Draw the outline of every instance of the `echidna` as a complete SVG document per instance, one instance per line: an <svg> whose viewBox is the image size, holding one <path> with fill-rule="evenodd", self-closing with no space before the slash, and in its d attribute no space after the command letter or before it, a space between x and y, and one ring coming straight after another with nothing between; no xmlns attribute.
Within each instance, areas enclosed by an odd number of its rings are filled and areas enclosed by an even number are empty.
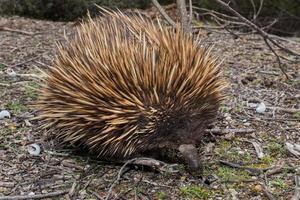
<svg viewBox="0 0 300 200"><path fill-rule="evenodd" d="M218 59L211 55L211 48L202 47L199 37L195 38L189 34L185 34L179 25L175 28L166 27L159 22L155 22L138 14L127 15L119 11L105 11L105 16L94 18L90 18L77 28L73 37L68 39L64 45L59 45L58 55L53 65L49 70L37 104L40 112L40 118L44 128L50 128L61 141L74 145L84 147L104 158L127 158L150 149L162 147L167 144L177 145L195 143L202 139L203 131L216 115L220 102L224 99L223 91L225 83L220 74Z"/></svg>

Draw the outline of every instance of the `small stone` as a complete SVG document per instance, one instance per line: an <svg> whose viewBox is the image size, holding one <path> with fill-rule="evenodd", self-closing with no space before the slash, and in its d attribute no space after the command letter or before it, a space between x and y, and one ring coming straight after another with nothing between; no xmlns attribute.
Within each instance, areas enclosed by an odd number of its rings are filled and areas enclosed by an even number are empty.
<svg viewBox="0 0 300 200"><path fill-rule="evenodd" d="M32 144L28 145L28 150L29 154L36 156L38 156L40 154L41 150L40 146L37 144Z"/></svg>
<svg viewBox="0 0 300 200"><path fill-rule="evenodd" d="M262 102L257 106L256 111L258 113L264 113L266 109L266 105Z"/></svg>
<svg viewBox="0 0 300 200"><path fill-rule="evenodd" d="M246 126L248 126L252 125L248 122L243 124Z"/></svg>
<svg viewBox="0 0 300 200"><path fill-rule="evenodd" d="M9 76L14 78L14 76L15 78L17 74L16 73L13 69L9 69L8 68L7 73Z"/></svg>
<svg viewBox="0 0 300 200"><path fill-rule="evenodd" d="M261 193L263 189L261 185L256 185L252 188L253 192L260 193Z"/></svg>
<svg viewBox="0 0 300 200"><path fill-rule="evenodd" d="M31 127L33 125L29 122L30 121L26 119L25 121L24 119L25 124L27 127Z"/></svg>
<svg viewBox="0 0 300 200"><path fill-rule="evenodd" d="M11 116L9 112L10 111L4 110L3 109L0 113L0 119L9 118L11 118Z"/></svg>

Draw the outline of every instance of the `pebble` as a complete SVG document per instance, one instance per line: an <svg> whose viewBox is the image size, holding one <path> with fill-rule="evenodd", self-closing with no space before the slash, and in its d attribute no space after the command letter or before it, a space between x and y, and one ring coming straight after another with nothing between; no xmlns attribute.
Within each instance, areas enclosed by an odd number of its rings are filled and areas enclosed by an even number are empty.
<svg viewBox="0 0 300 200"><path fill-rule="evenodd" d="M3 109L0 113L0 119L9 118L11 118L11 116L9 112L10 111L4 110Z"/></svg>
<svg viewBox="0 0 300 200"><path fill-rule="evenodd" d="M262 102L257 106L256 111L258 113L264 113L266 110L266 105Z"/></svg>

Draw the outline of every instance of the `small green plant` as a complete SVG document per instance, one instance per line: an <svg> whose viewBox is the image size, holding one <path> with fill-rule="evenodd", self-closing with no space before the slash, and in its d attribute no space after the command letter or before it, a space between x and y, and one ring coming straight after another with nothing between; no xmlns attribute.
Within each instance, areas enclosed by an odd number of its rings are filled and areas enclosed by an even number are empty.
<svg viewBox="0 0 300 200"><path fill-rule="evenodd" d="M284 189L284 190L288 188L288 185L284 182L285 181L279 178L277 178L271 181L270 182L271 186L282 189Z"/></svg>
<svg viewBox="0 0 300 200"><path fill-rule="evenodd" d="M158 200L163 200L167 199L167 194L165 192L161 191L160 191L156 193L156 196Z"/></svg>
<svg viewBox="0 0 300 200"><path fill-rule="evenodd" d="M228 113L229 112L229 108L225 106L221 106L219 109L221 113Z"/></svg>
<svg viewBox="0 0 300 200"><path fill-rule="evenodd" d="M7 105L7 106L9 110L10 110L15 114L19 114L25 110L25 106L18 102L12 102Z"/></svg>
<svg viewBox="0 0 300 200"><path fill-rule="evenodd" d="M268 153L273 157L281 156L286 154L286 150L283 145L284 144L282 144L275 142L272 141L268 143L267 148Z"/></svg>
<svg viewBox="0 0 300 200"><path fill-rule="evenodd" d="M209 198L211 196L211 192L207 189L204 188L200 186L195 186L196 185L192 186L188 186L181 188L180 187L180 192L182 196L188 199L201 199L205 200Z"/></svg>
<svg viewBox="0 0 300 200"><path fill-rule="evenodd" d="M0 63L0 70L3 70L6 66L4 64Z"/></svg>
<svg viewBox="0 0 300 200"><path fill-rule="evenodd" d="M267 165L268 166L272 164L273 162L274 164L275 158L274 157L268 156L264 156L261 160L262 163Z"/></svg>
<svg viewBox="0 0 300 200"><path fill-rule="evenodd" d="M37 88L38 90L38 84L34 83L31 83L31 84L25 87L25 95L28 97L32 98L36 98L38 95Z"/></svg>
<svg viewBox="0 0 300 200"><path fill-rule="evenodd" d="M216 153L221 156L227 153L230 148L232 147L232 144L228 141L225 140L221 142L217 145L216 149Z"/></svg>
<svg viewBox="0 0 300 200"><path fill-rule="evenodd" d="M300 119L300 112L297 112L293 115L297 118Z"/></svg>
<svg viewBox="0 0 300 200"><path fill-rule="evenodd" d="M247 171L243 170L238 170L231 168L223 166L219 168L217 172L217 176L220 178L224 181L238 180L242 180L249 179L250 177L249 173Z"/></svg>

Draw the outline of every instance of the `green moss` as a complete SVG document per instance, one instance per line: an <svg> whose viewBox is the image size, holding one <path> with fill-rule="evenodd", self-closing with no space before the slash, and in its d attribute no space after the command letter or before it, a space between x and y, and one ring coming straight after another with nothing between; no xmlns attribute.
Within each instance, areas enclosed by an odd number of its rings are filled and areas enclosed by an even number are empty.
<svg viewBox="0 0 300 200"><path fill-rule="evenodd" d="M0 63L0 70L6 69L5 68L6 66L4 64Z"/></svg>
<svg viewBox="0 0 300 200"><path fill-rule="evenodd" d="M275 158L267 155L268 156L264 156L261 160L262 163L268 165L266 166L270 166L273 162L274 164Z"/></svg>
<svg viewBox="0 0 300 200"><path fill-rule="evenodd" d="M217 145L216 149L216 153L221 156L227 153L228 151L232 146L232 144L228 141L224 140L222 141L218 144Z"/></svg>
<svg viewBox="0 0 300 200"><path fill-rule="evenodd" d="M16 101L14 102L10 102L12 103L7 104L8 109L13 112L13 113L17 115L26 110L26 107L22 104Z"/></svg>
<svg viewBox="0 0 300 200"><path fill-rule="evenodd" d="M38 90L39 86L38 84L33 82L34 83L31 83L25 87L25 91L24 94L28 97L33 99L37 98L38 94L37 88Z"/></svg>
<svg viewBox="0 0 300 200"><path fill-rule="evenodd" d="M287 152L285 148L284 149L284 145L273 141L272 141L270 142L269 142L266 148L268 154L272 157L277 157L282 156L287 154Z"/></svg>
<svg viewBox="0 0 300 200"><path fill-rule="evenodd" d="M300 119L300 112L297 112L293 115L297 118Z"/></svg>
<svg viewBox="0 0 300 200"><path fill-rule="evenodd" d="M155 194L157 195L155 195L158 200L164 200L168 198L166 197L168 197L166 193L162 191L160 191Z"/></svg>
<svg viewBox="0 0 300 200"><path fill-rule="evenodd" d="M245 151L244 150L242 155L239 151L241 146L240 142L236 141L232 142L227 141L223 141L218 144L217 145L215 149L217 155L222 159L234 162L238 161L239 162L248 163L252 161L253 159L252 155L249 152ZM235 148L236 147L238 148Z"/></svg>
<svg viewBox="0 0 300 200"><path fill-rule="evenodd" d="M220 110L221 113L228 113L230 109L229 107L224 106L220 106L219 110Z"/></svg>
<svg viewBox="0 0 300 200"><path fill-rule="evenodd" d="M270 184L271 186L276 188L285 190L288 189L288 186L283 179L277 178L275 179L271 181L270 180Z"/></svg>
<svg viewBox="0 0 300 200"><path fill-rule="evenodd" d="M12 134L12 131L8 128L3 127L1 128L0 129L0 136L7 136Z"/></svg>
<svg viewBox="0 0 300 200"><path fill-rule="evenodd" d="M235 181L239 180L243 180L251 178L248 172L244 170L238 170L224 166L221 166L217 171L217 176L223 181L228 182L226 181L231 181L235 180Z"/></svg>
<svg viewBox="0 0 300 200"><path fill-rule="evenodd" d="M181 188L180 189L181 196L187 199L201 199L206 200L204 199L209 199L209 198L212 194L212 192L207 189L200 186L196 186L195 185L191 186L188 186Z"/></svg>

